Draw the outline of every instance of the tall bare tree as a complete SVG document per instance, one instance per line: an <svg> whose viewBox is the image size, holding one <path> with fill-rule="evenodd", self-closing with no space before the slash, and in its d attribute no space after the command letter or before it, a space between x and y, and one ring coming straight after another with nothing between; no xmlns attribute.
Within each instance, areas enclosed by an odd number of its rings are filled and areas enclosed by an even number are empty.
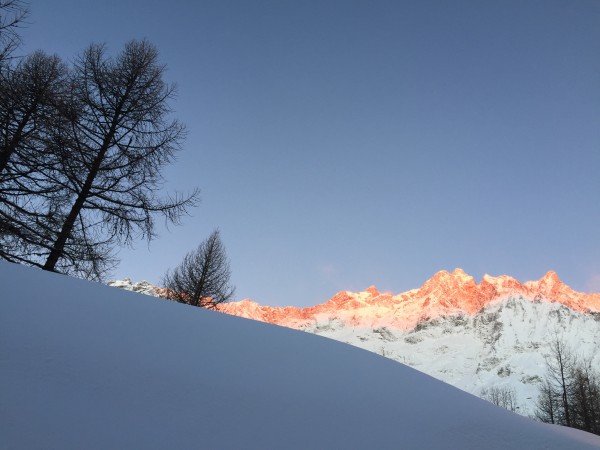
<svg viewBox="0 0 600 450"><path fill-rule="evenodd" d="M561 423L567 426L571 426L571 410L569 394L573 381L573 372L577 364L577 360L575 355L572 350L556 332L550 347L550 354L546 356L546 364L548 381L554 391L558 393L560 407L558 411L560 415L558 419Z"/></svg>
<svg viewBox="0 0 600 450"><path fill-rule="evenodd" d="M61 186L55 182L58 159L48 146L50 136L56 133L55 129L61 117L61 111L67 78L67 68L57 56L49 56L40 50L0 71L0 257L8 260L38 265L37 255L44 252L43 247L50 242L56 225L53 221L56 217L57 207L65 198L60 198Z"/></svg>
<svg viewBox="0 0 600 450"><path fill-rule="evenodd" d="M219 231L216 230L194 250L186 254L182 262L172 271L168 271L163 280L163 285L167 291L166 295L169 299L183 303L206 308L215 308L218 304L228 301L233 297L235 289L230 283L230 269L224 246L221 241Z"/></svg>
<svg viewBox="0 0 600 450"><path fill-rule="evenodd" d="M58 233L50 244L42 268L49 271L74 272L87 278L100 278L110 265L114 247L129 244L138 236L149 240L155 237L155 215L162 215L167 222L176 222L197 202L198 190L187 196L176 194L163 199L160 195L164 181L160 171L171 162L184 137L184 128L178 121L168 119L171 112L169 102L174 94L174 87L163 82L164 66L158 62L158 53L155 47L147 41L130 41L116 58L109 57L103 45L90 45L76 62L70 86L69 108L63 112L69 123L51 141L53 153L59 155L60 167L56 181L64 192L68 192L68 201L64 202L60 211L61 222ZM76 265L82 261L86 262L81 268Z"/></svg>

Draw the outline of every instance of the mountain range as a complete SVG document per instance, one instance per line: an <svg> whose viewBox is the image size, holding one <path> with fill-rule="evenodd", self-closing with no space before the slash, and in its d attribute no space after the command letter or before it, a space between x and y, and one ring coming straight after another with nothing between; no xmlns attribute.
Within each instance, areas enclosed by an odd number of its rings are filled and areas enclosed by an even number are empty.
<svg viewBox="0 0 600 450"><path fill-rule="evenodd" d="M400 294L382 293L372 286L361 292L341 291L324 303L306 308L265 306L248 299L219 305L219 310L225 313L317 334L369 350L403 363L475 395L482 396L492 388L508 388L515 392L518 413L532 415L540 383L545 375L545 356L548 352L550 342L557 337L562 339L582 357L590 357L595 368L600 368L600 357L597 346L600 341L600 293L587 294L575 291L561 281L556 273L551 270L538 280L522 283L509 276L484 276L480 283L459 268L452 272L440 271L418 288ZM145 282L135 284L128 280L109 283L116 286L160 297L160 289Z"/></svg>

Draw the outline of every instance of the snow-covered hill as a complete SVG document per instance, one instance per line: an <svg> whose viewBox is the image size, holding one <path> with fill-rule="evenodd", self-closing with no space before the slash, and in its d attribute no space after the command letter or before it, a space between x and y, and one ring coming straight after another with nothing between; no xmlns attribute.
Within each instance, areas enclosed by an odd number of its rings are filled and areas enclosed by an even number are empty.
<svg viewBox="0 0 600 450"><path fill-rule="evenodd" d="M492 405L401 364L360 349L317 336L148 297L0 261L0 438L0 448L12 449L201 448L220 449L311 448L336 449L393 448L416 449L590 449L600 447L600 438L577 430L538 423Z"/></svg>
<svg viewBox="0 0 600 450"><path fill-rule="evenodd" d="M548 345L555 335L562 338L582 356L592 357L595 367L600 371L600 354L597 350L600 340L600 294L585 294L576 292L561 282L556 273L549 272L539 280L522 283L508 276L493 277L486 275L479 284L462 270L458 269L451 273L444 271L437 273L420 288L396 295L381 293L373 286L360 293L341 292L325 303L308 308L275 308L260 305L250 300L222 305L221 310L231 314L311 332L357 346L406 364L475 395L495 387L514 389L520 414L532 414L540 383L545 374L544 354L548 353ZM157 290L146 283L134 284L127 280L115 284L121 287L158 295Z"/></svg>

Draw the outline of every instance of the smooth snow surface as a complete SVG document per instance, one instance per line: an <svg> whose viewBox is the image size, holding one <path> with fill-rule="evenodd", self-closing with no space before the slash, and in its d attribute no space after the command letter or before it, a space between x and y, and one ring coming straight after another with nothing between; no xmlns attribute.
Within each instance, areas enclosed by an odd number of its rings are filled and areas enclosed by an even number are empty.
<svg viewBox="0 0 600 450"><path fill-rule="evenodd" d="M208 311L16 265L0 262L0 449L149 449L153 448L268 449L600 449L600 438L583 432L541 424L492 405L405 366L369 352L314 335Z"/></svg>

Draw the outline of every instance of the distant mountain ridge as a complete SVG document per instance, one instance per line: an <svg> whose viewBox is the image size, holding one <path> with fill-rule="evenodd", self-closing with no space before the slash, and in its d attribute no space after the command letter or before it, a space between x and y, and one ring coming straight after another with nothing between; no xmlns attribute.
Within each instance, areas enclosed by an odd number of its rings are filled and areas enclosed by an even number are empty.
<svg viewBox="0 0 600 450"><path fill-rule="evenodd" d="M555 272L549 271L540 280L522 283L514 278L504 275L496 277L485 275L479 284L461 269L456 269L452 272L439 271L419 288L395 295L388 293L380 293L374 285L362 292L355 293L344 291L338 293L325 303L306 308L262 306L250 299L220 305L220 310L226 313L279 325L296 328L325 315L335 317L348 325L356 327L386 327L404 330L412 329L421 321L463 313L473 315L481 311L487 306L507 298L520 297L532 301L543 301L561 304L579 313L600 313L600 293L589 294L576 292L561 281Z"/></svg>
<svg viewBox="0 0 600 450"><path fill-rule="evenodd" d="M600 293L589 294L576 292L561 281L555 272L551 271L538 280L523 283L506 275L495 277L485 275L479 284L460 268L452 272L440 271L418 288L399 294L381 293L373 286L361 292L340 292L324 303L307 308L263 306L249 299L219 305L220 312L314 333L366 349L403 363L480 397L485 389L500 387L514 389L521 414L532 415L540 384L545 374L544 356L554 336L558 335L581 356L590 357L595 368L600 370ZM144 282L135 284L128 280L111 283L127 289L159 296L161 289Z"/></svg>

